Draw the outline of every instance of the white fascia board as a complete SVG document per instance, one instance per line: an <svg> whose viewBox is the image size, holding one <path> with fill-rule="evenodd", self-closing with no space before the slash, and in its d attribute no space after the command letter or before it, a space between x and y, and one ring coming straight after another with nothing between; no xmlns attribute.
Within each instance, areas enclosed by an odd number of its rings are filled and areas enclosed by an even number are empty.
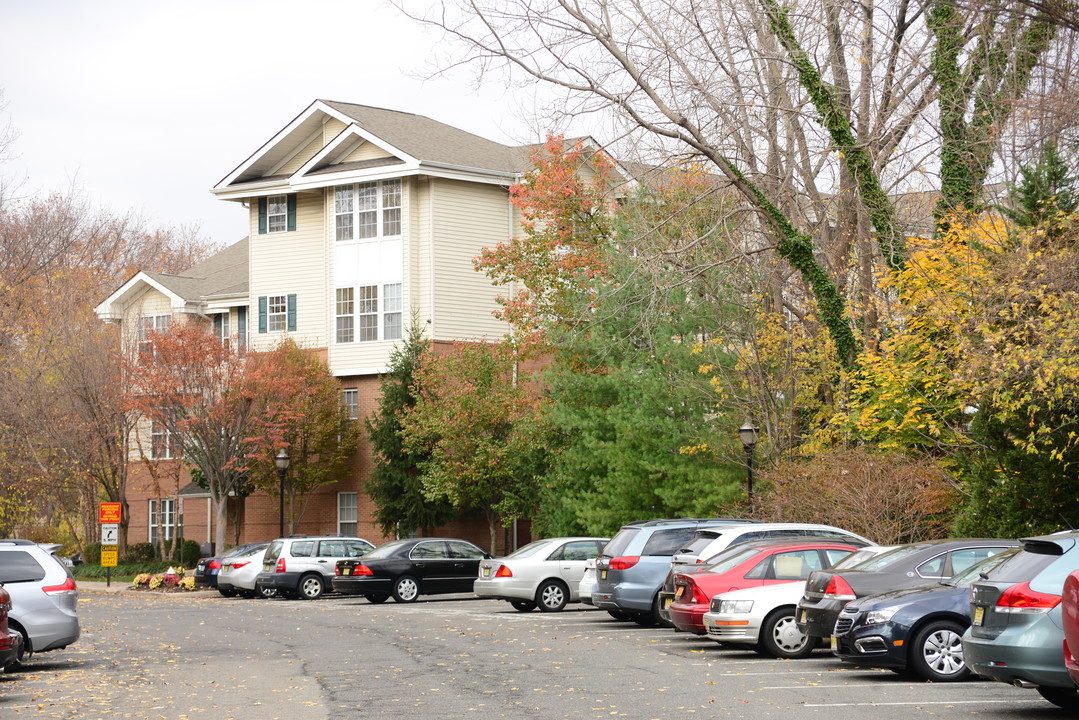
<svg viewBox="0 0 1079 720"><path fill-rule="evenodd" d="M188 301L143 272L138 272L95 308L95 312L104 320L113 321L119 320L123 315L123 306L136 291L141 289L139 285L145 285L157 290L170 299L171 307L175 310L185 311Z"/></svg>
<svg viewBox="0 0 1079 720"><path fill-rule="evenodd" d="M215 188L209 191L219 199L228 200L240 200L254 197L271 196L290 192L291 188L287 180L279 178L260 182L255 181L231 188Z"/></svg>
<svg viewBox="0 0 1079 720"><path fill-rule="evenodd" d="M421 168L425 174L436 177L502 185L509 185L519 181L521 174L516 172L509 172L436 163L421 163Z"/></svg>
<svg viewBox="0 0 1079 720"><path fill-rule="evenodd" d="M204 299L204 314L213 314L227 312L234 308L248 306L250 301L248 294L230 295L209 296Z"/></svg>
<svg viewBox="0 0 1079 720"><path fill-rule="evenodd" d="M323 173L311 178L295 178L290 185L290 189L297 192L341 185L353 182L366 182L394 178L399 178L422 174L421 170L415 165L396 164L388 166L359 170L345 171L337 173Z"/></svg>
<svg viewBox="0 0 1079 720"><path fill-rule="evenodd" d="M419 160L386 142L351 121L342 131L291 176L290 180L294 187L301 183L305 175L312 170L357 138L375 145L387 153L404 161L405 166L415 166L419 164Z"/></svg>
<svg viewBox="0 0 1079 720"><path fill-rule="evenodd" d="M273 137L265 143L242 163L217 183L211 191L226 191L229 185L265 155L268 150L281 142L291 133L317 113L323 113L331 116L347 125L352 123L353 119L341 113L320 101L316 100Z"/></svg>

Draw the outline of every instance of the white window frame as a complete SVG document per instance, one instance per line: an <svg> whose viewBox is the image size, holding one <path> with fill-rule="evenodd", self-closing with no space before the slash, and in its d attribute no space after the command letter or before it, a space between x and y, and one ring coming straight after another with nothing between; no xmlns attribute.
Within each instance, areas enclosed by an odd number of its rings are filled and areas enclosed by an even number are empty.
<svg viewBox="0 0 1079 720"><path fill-rule="evenodd" d="M161 528L165 541L173 539L175 525L177 504L175 497L149 499L148 526L148 541L154 544L157 543L158 518L157 513L159 507L163 514L161 521Z"/></svg>
<svg viewBox="0 0 1079 720"><path fill-rule="evenodd" d="M167 425L155 419L151 419L150 444L150 457L154 460L170 460L179 457L174 440L175 439L171 430Z"/></svg>
<svg viewBox="0 0 1079 720"><path fill-rule="evenodd" d="M171 315L167 314L142 315L139 319L137 349L139 358L156 358L156 352L153 341L149 336L153 333L163 333L169 330Z"/></svg>
<svg viewBox="0 0 1079 720"><path fill-rule="evenodd" d="M267 303L266 321L267 332L286 332L288 325L288 294L283 294L279 295L266 295Z"/></svg>
<svg viewBox="0 0 1079 720"><path fill-rule="evenodd" d="M288 228L288 195L267 196L266 205L266 229L267 233L277 233L286 232Z"/></svg>
<svg viewBox="0 0 1079 720"><path fill-rule="evenodd" d="M348 536L356 536L358 532L358 492L339 492L337 495L337 531L339 535Z"/></svg>
<svg viewBox="0 0 1079 720"><path fill-rule="evenodd" d="M215 328L218 338L223 346L228 346L230 341L230 313L226 311L217 315L221 318L219 327Z"/></svg>
<svg viewBox="0 0 1079 720"><path fill-rule="evenodd" d="M335 240L339 242L366 241L382 238L397 238L402 234L403 212L403 185L400 179L373 181L336 187L334 195L334 228Z"/></svg>
<svg viewBox="0 0 1079 720"><path fill-rule="evenodd" d="M341 393L341 404L347 411L347 415L348 419L354 421L359 419L358 389L344 389Z"/></svg>
<svg viewBox="0 0 1079 720"><path fill-rule="evenodd" d="M403 334L403 285L399 282L336 288L335 343L340 344L401 340Z"/></svg>

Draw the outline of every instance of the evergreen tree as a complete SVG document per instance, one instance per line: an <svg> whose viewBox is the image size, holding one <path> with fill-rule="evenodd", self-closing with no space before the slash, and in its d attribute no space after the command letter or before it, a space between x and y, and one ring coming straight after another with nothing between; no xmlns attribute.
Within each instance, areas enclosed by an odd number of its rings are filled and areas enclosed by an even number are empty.
<svg viewBox="0 0 1079 720"><path fill-rule="evenodd" d="M377 507L376 518L384 534L397 536L444 524L452 517L453 509L446 500L429 500L424 496L419 466L427 457L405 450L401 433L401 419L406 409L415 406L414 376L424 353L428 351L430 343L424 338L423 327L413 317L404 342L395 348L390 359L390 370L380 378L381 395L377 411L365 421L373 453L373 470L364 488Z"/></svg>
<svg viewBox="0 0 1079 720"><path fill-rule="evenodd" d="M1074 213L1079 205L1079 195L1076 191L1076 176L1069 176L1069 167L1059 155L1054 141L1048 140L1043 144L1040 156L1033 166L1025 165L1020 168L1022 179L1020 183L1010 187L1009 198L1011 207L999 207L1002 214L1017 225L1024 228L1043 227L1049 239L1060 237L1066 227L1068 218Z"/></svg>

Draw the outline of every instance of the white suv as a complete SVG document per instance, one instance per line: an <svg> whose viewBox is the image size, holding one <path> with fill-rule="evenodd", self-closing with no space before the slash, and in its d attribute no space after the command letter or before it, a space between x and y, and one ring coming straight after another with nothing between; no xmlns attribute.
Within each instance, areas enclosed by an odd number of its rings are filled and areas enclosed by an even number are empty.
<svg viewBox="0 0 1079 720"><path fill-rule="evenodd" d="M374 548L373 544L361 538L334 536L293 536L272 541L266 550L261 571L255 579L256 593L267 595L272 590L286 598L316 599L327 591L332 591L337 561L361 557Z"/></svg>
<svg viewBox="0 0 1079 720"><path fill-rule="evenodd" d="M6 539L0 541L0 582L11 596L12 606L8 618L10 632L23 635L23 649L16 658L15 664L21 663L24 654L61 649L73 643L79 638L80 629L77 611L77 588L74 580L65 564L46 549L28 540Z"/></svg>

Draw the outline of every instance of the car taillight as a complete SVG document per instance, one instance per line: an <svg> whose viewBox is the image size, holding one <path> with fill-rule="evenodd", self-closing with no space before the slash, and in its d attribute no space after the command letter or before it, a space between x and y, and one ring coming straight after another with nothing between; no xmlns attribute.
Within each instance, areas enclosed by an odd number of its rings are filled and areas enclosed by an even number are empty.
<svg viewBox="0 0 1079 720"><path fill-rule="evenodd" d="M1008 613L1047 613L1062 601L1060 595L1037 592L1031 589L1028 582L1010 587L1003 592L996 604L997 612Z"/></svg>
<svg viewBox="0 0 1079 720"><path fill-rule="evenodd" d="M833 575L830 579L824 594L825 598L838 599L855 599L856 595L850 585L841 577L837 575Z"/></svg>
<svg viewBox="0 0 1079 720"><path fill-rule="evenodd" d="M286 572L286 565L284 557L280 557L277 561L275 569L275 573L282 573Z"/></svg>
<svg viewBox="0 0 1079 720"><path fill-rule="evenodd" d="M509 567L504 565L501 565L495 574L495 577L502 577L506 578L513 577L513 574Z"/></svg>
<svg viewBox="0 0 1079 720"><path fill-rule="evenodd" d="M233 562L231 566L234 570L241 568L249 564L251 561L244 561L242 562Z"/></svg>
<svg viewBox="0 0 1079 720"><path fill-rule="evenodd" d="M208 568L211 569L221 569L221 561L214 559L209 563Z"/></svg>
<svg viewBox="0 0 1079 720"><path fill-rule="evenodd" d="M70 577L68 577L63 584L59 585L42 587L42 591L46 594L51 595L56 595L67 594L76 592L77 589L75 581Z"/></svg>
<svg viewBox="0 0 1079 720"><path fill-rule="evenodd" d="M355 575L371 576L374 574L370 568L362 564L360 564L355 566L352 570L352 575L357 576Z"/></svg>
<svg viewBox="0 0 1079 720"><path fill-rule="evenodd" d="M610 559L608 568L611 570L626 570L632 568L639 562L640 558L639 556L623 556Z"/></svg>

